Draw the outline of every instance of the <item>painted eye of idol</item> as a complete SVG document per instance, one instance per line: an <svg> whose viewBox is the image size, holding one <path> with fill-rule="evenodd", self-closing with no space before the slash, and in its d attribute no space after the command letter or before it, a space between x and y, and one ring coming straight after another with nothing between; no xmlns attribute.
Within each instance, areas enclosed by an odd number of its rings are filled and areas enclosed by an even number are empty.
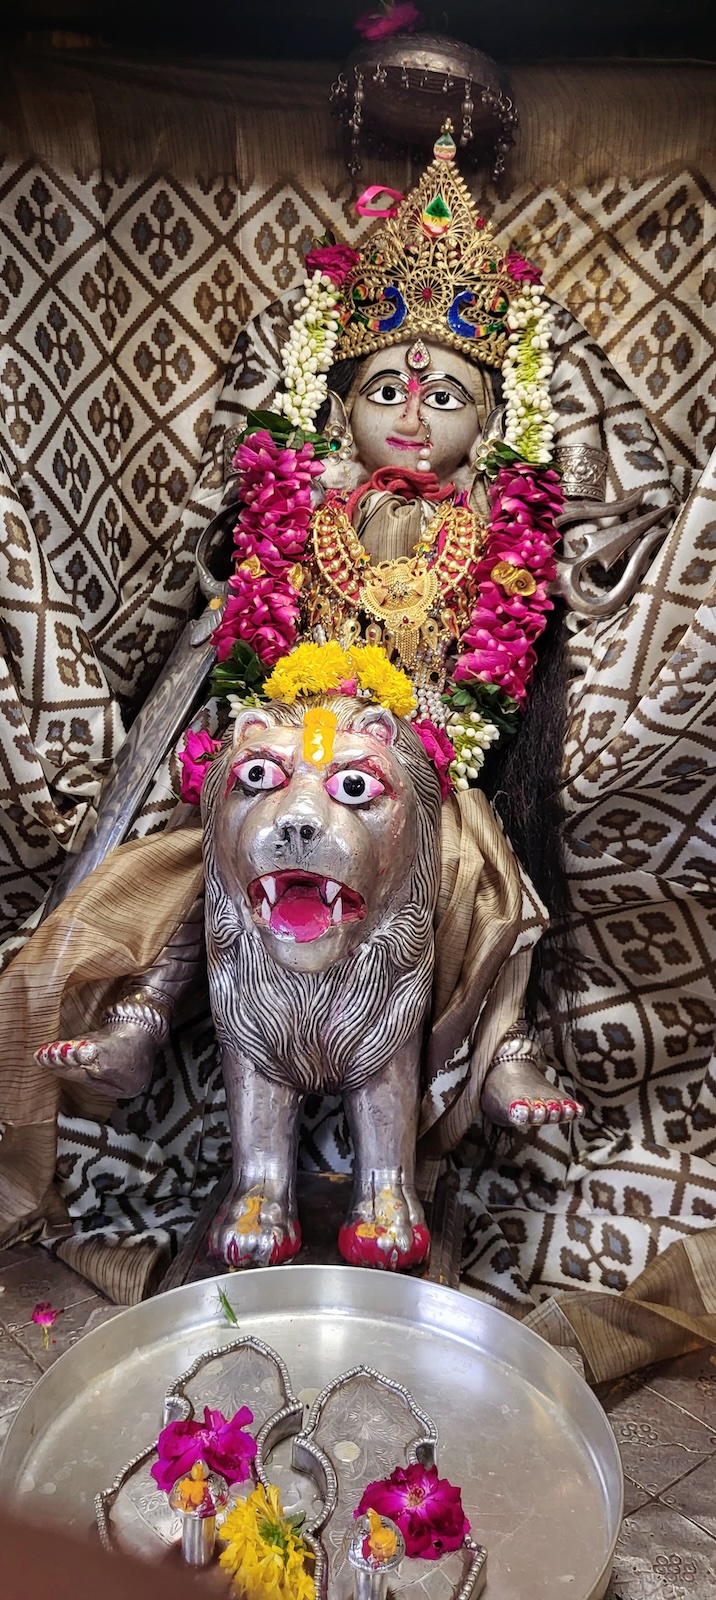
<svg viewBox="0 0 716 1600"><path fill-rule="evenodd" d="M441 387L423 393L423 404L430 409L444 411L464 410L466 402L455 392L446 387Z"/></svg>
<svg viewBox="0 0 716 1600"><path fill-rule="evenodd" d="M255 756L244 760L232 770L232 778L238 781L247 793L256 793L284 786L287 782L287 778L282 768L275 762L265 757Z"/></svg>
<svg viewBox="0 0 716 1600"><path fill-rule="evenodd" d="M402 385L399 381L387 380L377 381L374 387L367 389L366 398L375 404L384 406L405 405L407 398L407 385Z"/></svg>
<svg viewBox="0 0 716 1600"><path fill-rule="evenodd" d="M385 786L370 774L358 769L348 768L334 774L327 780L325 787L330 796L341 804L355 807L365 805L380 795L386 793Z"/></svg>

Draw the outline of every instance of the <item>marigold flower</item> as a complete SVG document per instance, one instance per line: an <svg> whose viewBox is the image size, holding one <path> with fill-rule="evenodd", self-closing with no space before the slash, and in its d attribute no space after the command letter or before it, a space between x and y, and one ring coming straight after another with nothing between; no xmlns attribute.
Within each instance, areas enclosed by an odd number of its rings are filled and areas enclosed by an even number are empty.
<svg viewBox="0 0 716 1600"><path fill-rule="evenodd" d="M305 1564L313 1557L299 1535L296 1520L282 1513L278 1489L272 1485L267 1490L261 1485L245 1499L237 1502L224 1519L219 1536L225 1547L220 1554L220 1565L233 1575L233 1592L243 1600L315 1600L315 1583Z"/></svg>
<svg viewBox="0 0 716 1600"><path fill-rule="evenodd" d="M340 684L351 676L351 663L348 656L334 640L321 645L310 642L301 643L290 655L284 655L274 667L273 672L264 684L264 692L268 698L292 704L299 695L326 694L339 691Z"/></svg>
<svg viewBox="0 0 716 1600"><path fill-rule="evenodd" d="M363 690L368 690L375 700L398 716L407 717L415 708L416 702L411 683L406 674L393 666L380 646L368 646L352 648L348 653L351 666Z"/></svg>

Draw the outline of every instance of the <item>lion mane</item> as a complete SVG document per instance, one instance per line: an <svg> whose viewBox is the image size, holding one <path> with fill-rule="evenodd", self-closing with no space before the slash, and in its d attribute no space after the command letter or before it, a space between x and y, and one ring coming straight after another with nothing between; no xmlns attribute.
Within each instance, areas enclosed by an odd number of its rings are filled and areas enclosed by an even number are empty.
<svg viewBox="0 0 716 1600"><path fill-rule="evenodd" d="M440 795L436 774L410 724L398 719L393 749L413 784L417 810L417 847L399 905L392 906L365 940L325 972L311 973L288 970L273 961L259 933L227 891L217 867L214 844L216 823L233 753L231 746L210 765L203 791L207 947L214 1019L220 1043L231 1051L238 1051L266 1078L306 1094L356 1090L378 1072L423 1023L430 1001L434 962L433 922L440 877ZM308 704L329 706L342 728L350 728L366 703L331 695L298 705L270 704L262 708L276 725L300 726Z"/></svg>

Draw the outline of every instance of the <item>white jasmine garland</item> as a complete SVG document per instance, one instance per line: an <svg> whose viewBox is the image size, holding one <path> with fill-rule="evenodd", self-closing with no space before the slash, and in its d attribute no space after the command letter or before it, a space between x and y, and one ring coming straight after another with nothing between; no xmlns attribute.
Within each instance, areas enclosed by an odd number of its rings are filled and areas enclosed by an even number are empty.
<svg viewBox="0 0 716 1600"><path fill-rule="evenodd" d="M524 460L539 466L547 466L552 458L554 430L559 415L552 408L549 383L554 363L550 339L552 320L551 308L539 284L527 285L510 309L507 320L509 331L508 348L502 370L506 406L505 421L505 442Z"/></svg>
<svg viewBox="0 0 716 1600"><path fill-rule="evenodd" d="M455 751L455 759L450 765L449 771L455 788L460 791L466 790L477 777L484 762L486 753L492 743L499 740L500 733L498 728L475 711L453 713L447 720L446 732Z"/></svg>
<svg viewBox="0 0 716 1600"><path fill-rule="evenodd" d="M303 297L297 303L297 313L284 351L283 370L284 393L276 397L275 410L284 414L296 427L308 430L313 428L316 416L327 395L327 373L331 366L340 328L336 308L340 292L329 276L318 271L305 281Z"/></svg>

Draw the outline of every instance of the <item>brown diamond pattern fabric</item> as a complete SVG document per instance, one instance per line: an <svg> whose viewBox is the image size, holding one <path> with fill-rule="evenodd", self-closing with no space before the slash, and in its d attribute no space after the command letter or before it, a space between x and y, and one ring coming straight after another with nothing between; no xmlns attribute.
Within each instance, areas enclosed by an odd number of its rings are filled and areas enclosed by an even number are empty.
<svg viewBox="0 0 716 1600"><path fill-rule="evenodd" d="M714 934L714 568L716 493L708 468L716 443L714 200L704 119L696 110L703 73L518 73L523 132L502 191L476 184L481 212L541 266L560 313L554 386L561 443L598 445L609 453L608 498L642 485L654 501L684 506L627 610L572 634L572 715L564 778L580 980L572 1035L563 1015L544 1021L543 1040L552 1066L589 1106L582 1131L545 1130L499 1154L487 1170L466 1145L467 1283L520 1315L553 1290L579 1285L615 1293L683 1234L716 1225L713 938ZM363 236L317 68L303 74L130 68L107 60L79 65L55 61L10 75L0 171L0 386L3 456L0 484L0 926L6 963L28 937L65 851L78 849L126 730L196 603L195 542L221 500L226 445L249 406L271 403L286 319L310 239L329 228L352 244ZM163 1053L149 1094L101 1123L62 1113L58 1176L79 1232L165 1248L183 1232L225 1155L225 1107L211 1028L199 1001ZM305 1161L339 1168L350 1159L339 1115L311 1105ZM134 836L162 827L172 808L176 761L158 772ZM410 162L374 160L360 181L409 186Z"/></svg>

